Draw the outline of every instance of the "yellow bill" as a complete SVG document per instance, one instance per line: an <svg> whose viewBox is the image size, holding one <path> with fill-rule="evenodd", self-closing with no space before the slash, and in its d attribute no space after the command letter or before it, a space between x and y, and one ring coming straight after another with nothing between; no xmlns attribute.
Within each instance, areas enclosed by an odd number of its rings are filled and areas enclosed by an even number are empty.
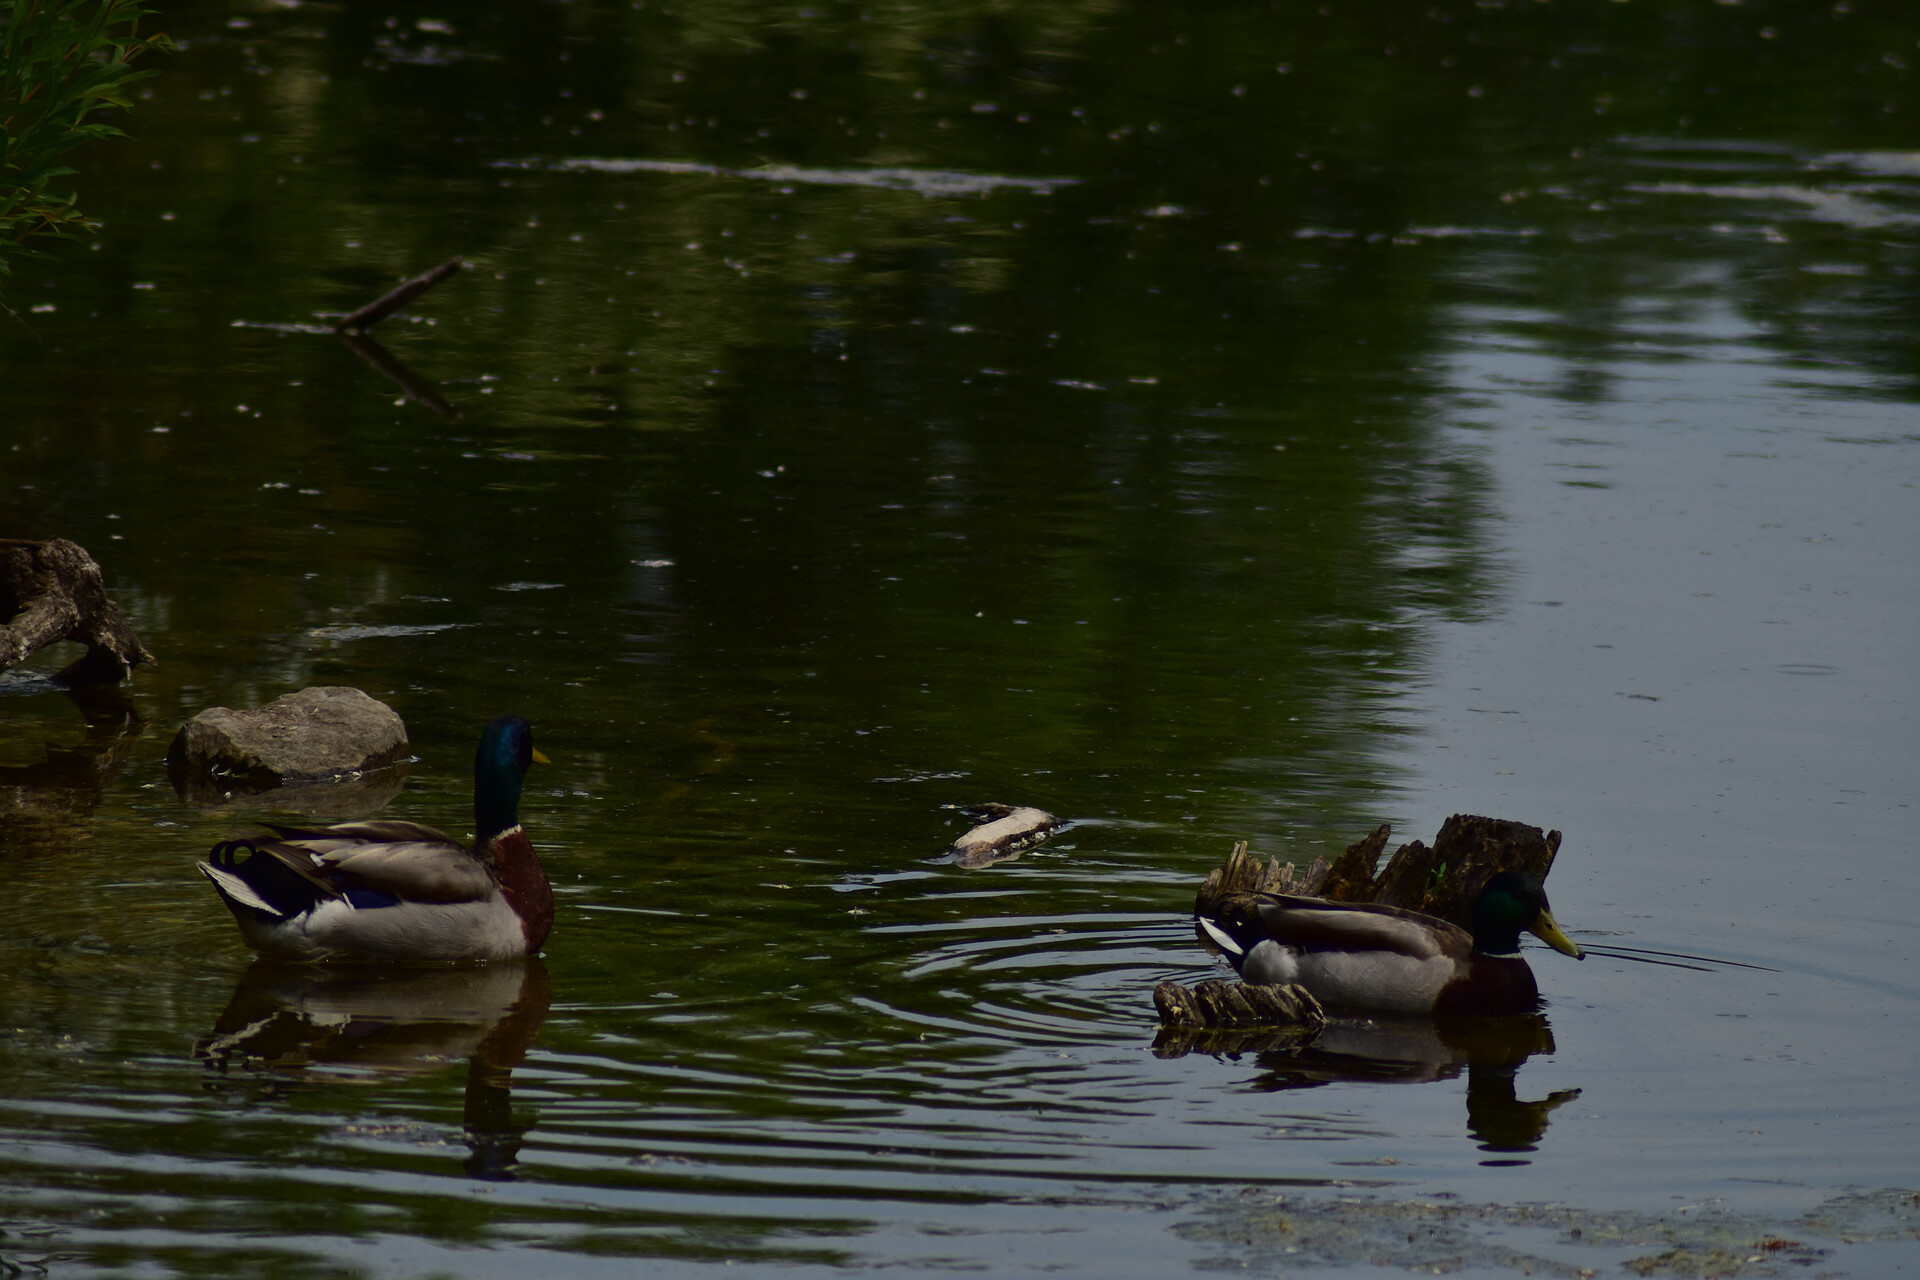
<svg viewBox="0 0 1920 1280"><path fill-rule="evenodd" d="M1584 960L1583 950L1562 932L1548 911L1542 910L1527 930L1542 940L1555 950L1576 959Z"/></svg>

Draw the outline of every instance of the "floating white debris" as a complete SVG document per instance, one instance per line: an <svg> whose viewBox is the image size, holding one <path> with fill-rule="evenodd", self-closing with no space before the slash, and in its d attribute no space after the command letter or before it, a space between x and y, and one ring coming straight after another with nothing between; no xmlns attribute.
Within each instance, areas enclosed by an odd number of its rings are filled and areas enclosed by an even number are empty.
<svg viewBox="0 0 1920 1280"><path fill-rule="evenodd" d="M978 868L1011 859L1045 841L1051 833L1064 825L1062 820L1047 812L1030 806L1010 806L993 802L961 807L962 812L980 823L956 839L940 857L932 860L967 868Z"/></svg>

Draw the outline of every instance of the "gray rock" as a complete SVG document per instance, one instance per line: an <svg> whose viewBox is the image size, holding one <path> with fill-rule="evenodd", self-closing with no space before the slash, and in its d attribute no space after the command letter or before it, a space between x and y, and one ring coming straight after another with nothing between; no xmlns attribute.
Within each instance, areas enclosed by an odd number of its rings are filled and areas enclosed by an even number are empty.
<svg viewBox="0 0 1920 1280"><path fill-rule="evenodd" d="M409 757L409 744L403 720L392 709L356 688L312 687L282 697L257 710L239 711L221 707L205 709L181 728L167 755L169 774L177 790L188 793L260 791L289 784L353 778Z"/></svg>

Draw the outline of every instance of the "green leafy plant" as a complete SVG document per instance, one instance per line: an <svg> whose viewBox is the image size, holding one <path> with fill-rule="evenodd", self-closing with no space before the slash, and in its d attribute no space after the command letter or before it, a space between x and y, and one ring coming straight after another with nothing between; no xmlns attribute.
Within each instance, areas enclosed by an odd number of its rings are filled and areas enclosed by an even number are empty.
<svg viewBox="0 0 1920 1280"><path fill-rule="evenodd" d="M149 12L136 0L0 0L0 165L0 274L6 274L16 256L40 256L25 243L33 236L65 237L97 226L78 211L75 195L48 192L49 181L75 172L60 159L83 142L120 135L122 130L88 117L105 106L129 107L126 88L154 73L132 70L132 60L148 50L173 48L165 34L139 36L139 20Z"/></svg>

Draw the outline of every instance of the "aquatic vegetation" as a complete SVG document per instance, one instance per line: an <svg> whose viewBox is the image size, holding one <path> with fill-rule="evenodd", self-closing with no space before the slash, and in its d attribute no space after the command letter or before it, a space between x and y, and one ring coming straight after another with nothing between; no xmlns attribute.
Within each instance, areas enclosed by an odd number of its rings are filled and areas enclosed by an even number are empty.
<svg viewBox="0 0 1920 1280"><path fill-rule="evenodd" d="M81 143L124 135L122 130L93 116L106 107L131 108L126 89L155 72L133 70L131 64L142 52L173 47L166 34L139 35L139 20L150 12L135 0L13 0L0 33L0 274L8 274L12 257L38 255L25 243L34 236L66 237L98 226L78 210L76 194L48 191L51 180L76 173L62 159Z"/></svg>

